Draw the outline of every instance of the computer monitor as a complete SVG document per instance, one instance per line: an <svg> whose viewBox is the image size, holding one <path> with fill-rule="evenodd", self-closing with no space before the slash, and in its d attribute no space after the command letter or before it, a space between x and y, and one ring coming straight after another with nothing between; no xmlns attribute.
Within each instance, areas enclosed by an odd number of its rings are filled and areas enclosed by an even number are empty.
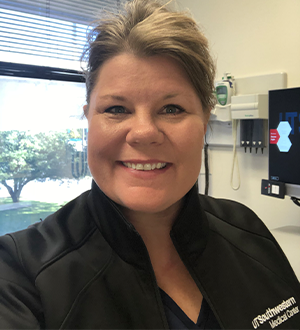
<svg viewBox="0 0 300 330"><path fill-rule="evenodd" d="M269 176L269 180L281 182L285 183L286 190L285 194L294 197L300 198L300 87L298 88L292 88L277 90L273 90L269 91Z"/></svg>

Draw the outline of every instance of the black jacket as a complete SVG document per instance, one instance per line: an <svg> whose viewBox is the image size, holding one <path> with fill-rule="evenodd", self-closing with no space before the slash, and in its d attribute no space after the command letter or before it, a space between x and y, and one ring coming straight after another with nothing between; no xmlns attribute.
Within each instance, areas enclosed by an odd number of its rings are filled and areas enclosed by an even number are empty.
<svg viewBox="0 0 300 330"><path fill-rule="evenodd" d="M83 194L43 221L23 231L0 237L0 329L164 329L168 328L163 306L148 253L142 239L131 224L126 221L116 205L102 193L94 182L92 190ZM197 188L193 187L186 197L185 205L170 234L178 253L224 329L300 329L300 286L284 254L268 230L252 211L237 203L198 195Z"/></svg>

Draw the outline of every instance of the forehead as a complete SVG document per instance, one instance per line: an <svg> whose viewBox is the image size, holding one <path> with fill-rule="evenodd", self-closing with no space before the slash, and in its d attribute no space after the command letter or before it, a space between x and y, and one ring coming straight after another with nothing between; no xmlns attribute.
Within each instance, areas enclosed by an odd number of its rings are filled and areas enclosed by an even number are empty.
<svg viewBox="0 0 300 330"><path fill-rule="evenodd" d="M193 86L187 74L181 65L174 59L170 57L157 55L149 57L138 57L132 54L125 53L116 56L106 61L99 70L97 81L95 88L97 92L102 94L111 91L119 92L117 91L133 90L137 93L150 94L156 93L160 94L165 93L175 93L179 92L188 94L197 95Z"/></svg>

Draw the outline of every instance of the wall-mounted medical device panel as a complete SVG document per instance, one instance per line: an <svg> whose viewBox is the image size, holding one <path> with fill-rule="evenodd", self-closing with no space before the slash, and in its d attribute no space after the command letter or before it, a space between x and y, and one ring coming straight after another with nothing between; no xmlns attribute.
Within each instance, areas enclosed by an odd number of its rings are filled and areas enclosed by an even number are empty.
<svg viewBox="0 0 300 330"><path fill-rule="evenodd" d="M249 120L257 118L262 118L265 126L268 116L268 90L282 89L287 87L287 74L283 72L278 73L267 74L254 76L234 77L234 91L231 95L230 104L229 102L229 98L226 99L226 104L222 105L218 102L215 108L211 110L210 125L211 130L208 135L208 143L212 146L226 146L231 147L233 144L231 124L232 119L236 119ZM237 136L237 141L239 141L241 146L246 147L242 143L242 141L248 141L239 137L240 129L238 129ZM215 82L215 86L223 87L224 79ZM222 100L224 89L220 88L219 93ZM235 109L232 111L232 99L235 99L234 104ZM261 142L265 146L267 142L267 139L265 135L265 143ZM264 127L264 134L268 134L267 130ZM253 139L250 141L262 141L259 139ZM240 125L240 120L238 120L237 127ZM228 76L225 80L229 80ZM241 109L239 111L237 107Z"/></svg>
<svg viewBox="0 0 300 330"><path fill-rule="evenodd" d="M234 77L234 79L228 77L228 74L223 80L215 81L215 87L220 86L218 93L216 92L217 99L219 94L219 100L215 108L211 110L211 115L210 119L212 123L216 121L224 122L228 122L234 119L268 118L267 113L268 106L263 105L267 102L268 90L287 88L287 74L283 72L278 73L275 73L262 75L241 77ZM231 81L232 79L234 90L227 88L230 93L227 93L226 102L224 105L225 95L225 85ZM232 100L234 100L234 108L237 104L242 105L243 112L239 113L237 107L232 111ZM249 114L249 110L257 110L250 112ZM265 95L264 97L260 97L260 95ZM236 97L242 97L241 99ZM249 95L250 99L247 98ZM222 101L223 104L219 103Z"/></svg>
<svg viewBox="0 0 300 330"><path fill-rule="evenodd" d="M262 154L264 149L267 145L267 137L268 121L265 119L254 119L250 120L248 119L240 120L240 146L245 148L245 152L247 152L248 147L250 152L254 151L257 153L260 148Z"/></svg>
<svg viewBox="0 0 300 330"><path fill-rule="evenodd" d="M268 119L268 94L251 94L249 95L244 95L232 96L231 101L231 113L232 119Z"/></svg>

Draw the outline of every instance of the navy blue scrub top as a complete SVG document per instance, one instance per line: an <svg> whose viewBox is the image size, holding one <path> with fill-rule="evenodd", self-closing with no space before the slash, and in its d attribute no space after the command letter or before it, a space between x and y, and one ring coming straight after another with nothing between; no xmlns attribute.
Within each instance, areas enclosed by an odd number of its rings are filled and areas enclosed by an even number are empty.
<svg viewBox="0 0 300 330"><path fill-rule="evenodd" d="M164 306L165 312L170 329L189 329L216 330L221 328L211 309L208 304L204 298L203 299L198 319L196 324L191 320L173 300L170 296L160 289L162 299Z"/></svg>

